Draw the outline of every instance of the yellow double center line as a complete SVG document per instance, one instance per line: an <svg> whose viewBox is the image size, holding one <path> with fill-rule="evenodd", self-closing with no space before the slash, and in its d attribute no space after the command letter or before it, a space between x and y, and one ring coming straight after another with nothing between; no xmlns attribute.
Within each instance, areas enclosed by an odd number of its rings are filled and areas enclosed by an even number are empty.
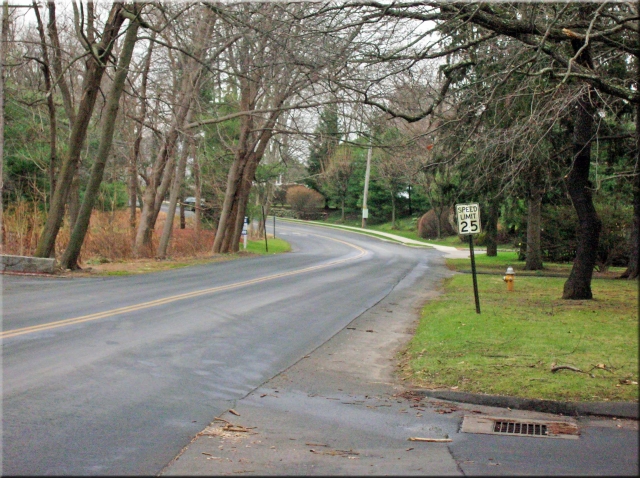
<svg viewBox="0 0 640 478"><path fill-rule="evenodd" d="M318 270L337 265L353 260L357 259L365 255L367 251L359 246L337 239L318 235L318 236L347 245L356 249L361 252L356 256L334 261L324 264L305 268L293 271L276 274L240 282L172 296L165 298L88 315L27 327L0 332L0 340L36 332L88 322L125 313L133 312L145 309L159 306L178 301L241 287Z"/></svg>

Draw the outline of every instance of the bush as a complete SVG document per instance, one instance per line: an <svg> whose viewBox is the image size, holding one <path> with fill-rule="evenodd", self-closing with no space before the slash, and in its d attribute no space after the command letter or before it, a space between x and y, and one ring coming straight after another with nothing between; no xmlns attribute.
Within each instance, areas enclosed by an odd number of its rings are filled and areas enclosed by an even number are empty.
<svg viewBox="0 0 640 478"><path fill-rule="evenodd" d="M434 209L431 209L420 218L418 222L418 233L419 237L427 239L433 239L437 238L437 229L436 214ZM443 209L440 219L441 236L444 237L456 234L457 231L454 229L449 220L449 216L454 213L452 208Z"/></svg>
<svg viewBox="0 0 640 478"><path fill-rule="evenodd" d="M632 225L632 207L615 204L596 204L596 209L602 222L602 229L600 235L596 266L598 270L605 271L611 266L619 266L623 267L627 265L630 251L629 248L629 236Z"/></svg>
<svg viewBox="0 0 640 478"><path fill-rule="evenodd" d="M296 218L296 213L290 209L282 208L278 208L272 207L270 210L271 214L277 217L288 218Z"/></svg>
<svg viewBox="0 0 640 478"><path fill-rule="evenodd" d="M287 202L296 214L298 218L304 218L304 216L315 212L324 205L324 197L316 191L301 185L297 185L289 188L286 195Z"/></svg>
<svg viewBox="0 0 640 478"><path fill-rule="evenodd" d="M596 203L596 209L602 224L598 247L596 267L601 271L605 271L611 266L626 266L630 250L628 240L632 219L632 210L631 206L625 206L602 203ZM578 223L575 211L571 205L543 207L541 231L541 245L543 261L552 262L571 262L575 259L577 245L576 238ZM527 231L525 226L522 231ZM525 255L523 250L521 255Z"/></svg>

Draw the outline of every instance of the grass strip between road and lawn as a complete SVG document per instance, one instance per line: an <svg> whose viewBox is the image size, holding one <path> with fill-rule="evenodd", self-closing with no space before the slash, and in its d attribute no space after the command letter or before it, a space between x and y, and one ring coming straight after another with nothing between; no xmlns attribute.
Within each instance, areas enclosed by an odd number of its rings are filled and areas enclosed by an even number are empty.
<svg viewBox="0 0 640 478"><path fill-rule="evenodd" d="M482 314L476 314L471 274L457 274L444 282L444 293L426 304L414 337L402 355L400 373L405 380L418 387L539 399L570 401L638 401L638 281L592 279L593 300L561 300L564 278L523 276L516 275L514 291L509 293L501 275L477 275ZM511 253L496 257L477 257L479 267L504 273L508 264L519 270ZM470 269L470 259L462 260L447 260L447 266L456 269ZM552 372L553 367L571 367Z"/></svg>
<svg viewBox="0 0 640 478"><path fill-rule="evenodd" d="M267 253L264 239L258 240L248 240L246 252L241 244L239 253L210 255L206 257L198 257L182 259L175 259L169 258L164 260L144 259L104 263L98 263L90 262L89 270L69 273L75 276L81 275L100 276L121 276L154 272L217 262L221 262L259 255L268 255L284 253L291 250L290 244L285 240L270 237L267 242L268 248Z"/></svg>

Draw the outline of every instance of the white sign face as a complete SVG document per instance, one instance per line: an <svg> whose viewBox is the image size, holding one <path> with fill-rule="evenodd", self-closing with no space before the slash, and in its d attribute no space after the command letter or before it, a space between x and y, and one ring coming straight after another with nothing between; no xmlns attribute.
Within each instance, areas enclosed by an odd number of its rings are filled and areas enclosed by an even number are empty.
<svg viewBox="0 0 640 478"><path fill-rule="evenodd" d="M367 219L368 217L368 209L362 209L362 218Z"/></svg>
<svg viewBox="0 0 640 478"><path fill-rule="evenodd" d="M456 211L458 226L459 235L479 234L481 232L480 213L479 205L475 203L470 204L456 204Z"/></svg>

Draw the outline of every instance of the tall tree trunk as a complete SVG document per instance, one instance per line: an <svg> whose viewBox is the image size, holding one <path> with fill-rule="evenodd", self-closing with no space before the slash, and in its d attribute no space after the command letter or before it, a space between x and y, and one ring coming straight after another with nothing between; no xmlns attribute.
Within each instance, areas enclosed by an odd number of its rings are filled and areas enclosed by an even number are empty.
<svg viewBox="0 0 640 478"><path fill-rule="evenodd" d="M62 50L60 44L57 27L56 16L55 2L51 0L48 3L49 18L47 28L52 47L52 68L56 78L55 82L61 93L65 112L69 121L70 128L73 128L76 116L72 101L71 94L67 82L64 77L64 73L62 68L61 55Z"/></svg>
<svg viewBox="0 0 640 478"><path fill-rule="evenodd" d="M226 236L223 242L223 251L232 253L239 251L239 243L243 226L250 191L255 174L260 158L254 153L250 153L248 158L245 161L245 166L242 168L242 172L233 202L234 203L228 223Z"/></svg>
<svg viewBox="0 0 640 478"><path fill-rule="evenodd" d="M237 222L239 194L245 170L250 160L252 148L251 143L251 132L254 126L254 119L252 115L243 115L240 120L240 131L237 148L234 155L234 160L229 170L224 199L212 249L213 253L237 252L238 245L233 243L233 238ZM255 104L255 86L248 78L240 78L240 111L250 111Z"/></svg>
<svg viewBox="0 0 640 478"><path fill-rule="evenodd" d="M169 202L167 214L156 253L156 258L161 259L166 257L167 251L173 228L173 223L175 216L176 208L182 185L184 179L187 161L189 154L191 139L185 138L183 142L183 147L172 186ZM190 114L187 121L190 121L191 114Z"/></svg>
<svg viewBox="0 0 640 478"><path fill-rule="evenodd" d="M86 188L82 204L67 247L61 258L61 267L68 269L78 269L78 258L89 226L92 210L100 188L105 168L111 149L120 100L125 84L132 55L137 38L137 33L139 26L138 21L132 21L129 25L125 37L113 84L107 100L98 150L91 172L89 183Z"/></svg>
<svg viewBox="0 0 640 478"><path fill-rule="evenodd" d="M42 68L46 91L47 91L47 105L49 116L50 157L49 164L49 195L52 196L55 189L55 177L57 158L57 149L56 142L57 134L56 113L54 101L53 88L51 77L51 71L48 51L43 23L39 11L36 1L33 0L34 11L37 22L37 27L40 38L42 54Z"/></svg>
<svg viewBox="0 0 640 478"><path fill-rule="evenodd" d="M134 247L134 252L136 256L140 255L143 249L149 249L151 245L151 238L162 203L172 181L175 168L175 156L174 151L179 132L186 123L186 119L191 107L192 101L196 93L202 77L203 67L199 64L196 68L191 62L187 62L188 66L181 82L180 91L182 93L177 112L165 140L163 148L156 159L150 181L145 191L142 210Z"/></svg>
<svg viewBox="0 0 640 478"><path fill-rule="evenodd" d="M571 171L566 177L565 182L579 221L576 254L569 277L564 285L562 298L573 300L592 299L591 282L593 271L597 258L597 251L602 223L598 217L593 203L590 189L589 178L591 155L591 143L593 131L595 108L592 101L593 90L591 86L585 86L585 90L576 102L577 111L575 116L573 140L573 159ZM572 39L571 43L574 53L578 56L577 61L580 65L593 69L589 46L578 39ZM581 6L580 17L587 18L589 12L593 7L592 5Z"/></svg>
<svg viewBox="0 0 640 478"><path fill-rule="evenodd" d="M144 129L143 120L145 119L147 111L147 90L148 78L156 33L154 30L151 35L151 39L148 47L141 79L140 96L140 112L138 116L138 121L136 135L133 146L129 169L129 187L130 209L130 216L129 223L133 239L135 239L136 219L136 207L138 184L138 161Z"/></svg>
<svg viewBox="0 0 640 478"><path fill-rule="evenodd" d="M67 212L70 230L74 228L77 220L80 208L80 180L79 176L80 164L80 160L76 166L76 167L70 187L67 202Z"/></svg>
<svg viewBox="0 0 640 478"><path fill-rule="evenodd" d="M488 199L486 220L484 222L485 241L487 245L487 257L496 257L498 254L498 218L500 211L497 199L491 197Z"/></svg>
<svg viewBox="0 0 640 478"><path fill-rule="evenodd" d="M232 164L228 174L225 195L220 215L220 217L212 250L213 253L217 253L228 252L228 248L229 240L225 240L231 232L231 222L230 218L234 217L232 213L242 173L246 160L242 154L237 154Z"/></svg>
<svg viewBox="0 0 640 478"><path fill-rule="evenodd" d="M196 201L195 212L195 225L194 227L197 234L200 230L201 223L202 217L201 200L201 182L199 161L197 157L197 151L196 146L194 141L193 168L193 173L195 185L195 197Z"/></svg>
<svg viewBox="0 0 640 478"><path fill-rule="evenodd" d="M396 229L396 202L395 193L391 193L392 213L392 229ZM343 210L344 208L344 200L343 202Z"/></svg>
<svg viewBox="0 0 640 478"><path fill-rule="evenodd" d="M179 209L179 226L182 230L186 229L186 216L185 214L184 195L185 194L181 193L179 199L178 197Z"/></svg>
<svg viewBox="0 0 640 478"><path fill-rule="evenodd" d="M541 249L541 211L542 193L534 189L529 195L528 200L527 232L526 257L525 270L539 270L543 269Z"/></svg>
<svg viewBox="0 0 640 478"><path fill-rule="evenodd" d="M591 155L591 141L594 122L593 118L594 110L590 97L591 87L578 99L574 125L573 146L574 157L571 170L566 179L566 185L579 221L576 254L569 277L564 285L563 298L575 300L592 299L591 280L597 257L597 251L601 222L596 213L589 187L589 175Z"/></svg>
<svg viewBox="0 0 640 478"><path fill-rule="evenodd" d="M87 130L94 108L102 77L106 67L106 59L110 54L116 38L124 19L120 13L122 4L114 4L106 23L100 44L96 48L100 61L90 55L86 62L86 72L83 82L83 94L69 140L69 150L61 166L46 222L35 252L35 257L49 257L54 251L55 243L62 221L71 183L79 162L83 145L86 138Z"/></svg>
<svg viewBox="0 0 640 478"><path fill-rule="evenodd" d="M145 190L143 201L143 206L138 226L134 250L136 256L140 255L144 248L148 249L151 245L151 239L157 217L175 170L175 145L181 128L184 123L190 104L190 98L185 97L184 101L189 100L188 104L183 103L168 133L163 147L155 161L150 183Z"/></svg>

